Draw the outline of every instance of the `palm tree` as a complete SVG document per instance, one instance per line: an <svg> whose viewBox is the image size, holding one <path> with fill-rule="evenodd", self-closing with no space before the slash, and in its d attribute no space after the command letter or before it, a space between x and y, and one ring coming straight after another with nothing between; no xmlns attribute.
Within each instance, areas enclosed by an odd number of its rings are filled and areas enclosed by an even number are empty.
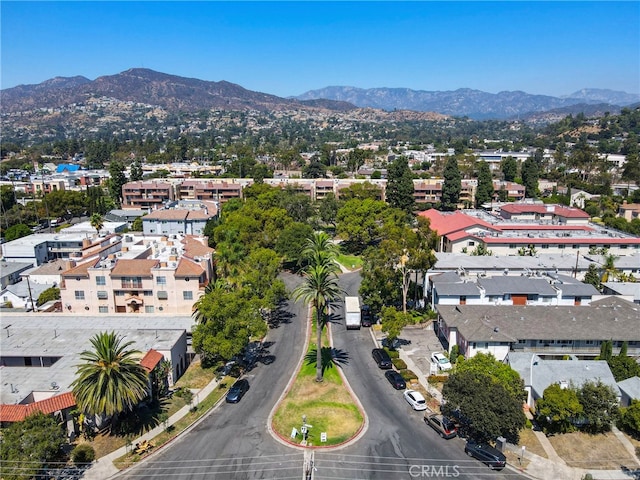
<svg viewBox="0 0 640 480"><path fill-rule="evenodd" d="M601 268L601 282L604 283L610 280L610 279L614 280L620 277L620 272L615 265L616 260L618 260L618 257L612 254L609 254L604 256L604 262Z"/></svg>
<svg viewBox="0 0 640 480"><path fill-rule="evenodd" d="M104 221L102 216L98 213L94 213L90 218L90 224L93 228L97 229L96 230L98 234L104 225Z"/></svg>
<svg viewBox="0 0 640 480"><path fill-rule="evenodd" d="M77 365L77 377L71 385L79 408L84 414L95 415L117 416L124 412L130 411L142 400L147 396L148 376L146 371L136 358L141 352L128 348L133 342L122 343L123 337L116 336L115 332L104 332L96 334L91 340L93 350L86 350L81 353L81 359L84 363Z"/></svg>
<svg viewBox="0 0 640 480"><path fill-rule="evenodd" d="M332 301L337 299L343 292L337 281L337 272L339 267L335 261L337 250L336 246L330 242L329 237L324 233L318 233L308 240L307 245L304 251L304 256L309 259L310 263L303 273L304 281L293 291L293 297L297 300L301 299L310 304L315 311L317 336L316 343L316 382L323 382L322 355L322 330L328 305Z"/></svg>

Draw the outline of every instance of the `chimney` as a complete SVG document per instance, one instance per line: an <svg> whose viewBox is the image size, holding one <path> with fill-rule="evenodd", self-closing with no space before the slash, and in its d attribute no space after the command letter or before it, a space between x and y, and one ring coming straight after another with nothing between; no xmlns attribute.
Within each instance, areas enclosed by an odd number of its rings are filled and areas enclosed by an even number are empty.
<svg viewBox="0 0 640 480"><path fill-rule="evenodd" d="M82 249L84 249L88 248L91 244L91 240L87 238L86 238L82 240Z"/></svg>
<svg viewBox="0 0 640 480"><path fill-rule="evenodd" d="M177 256L175 255L170 255L169 257L169 261L177 261Z"/></svg>
<svg viewBox="0 0 640 480"><path fill-rule="evenodd" d="M73 260L69 259L64 261L64 271L66 271L76 266L76 262Z"/></svg>
<svg viewBox="0 0 640 480"><path fill-rule="evenodd" d="M128 249L130 248L126 247L123 246L121 250L123 252L127 252L130 250Z"/></svg>
<svg viewBox="0 0 640 480"><path fill-rule="evenodd" d="M166 268L167 266L167 262L160 262L160 267L162 268Z"/></svg>
<svg viewBox="0 0 640 480"><path fill-rule="evenodd" d="M107 258L110 260L114 260L116 258L115 254L109 254Z"/></svg>

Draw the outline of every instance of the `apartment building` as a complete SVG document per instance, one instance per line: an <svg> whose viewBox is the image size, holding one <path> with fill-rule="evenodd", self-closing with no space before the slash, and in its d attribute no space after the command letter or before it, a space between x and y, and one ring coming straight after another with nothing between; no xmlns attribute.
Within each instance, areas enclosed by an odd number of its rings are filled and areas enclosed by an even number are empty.
<svg viewBox="0 0 640 480"><path fill-rule="evenodd" d="M64 312L72 313L103 314L135 313L190 314L194 303L201 297L213 274L212 249L207 246L205 237L174 235L167 237L135 237L128 235L124 237L121 251L74 266L62 273L61 300Z"/></svg>
<svg viewBox="0 0 640 480"><path fill-rule="evenodd" d="M431 228L441 237L437 247L438 251L471 254L480 252L495 255L527 255L534 256L538 253L567 254L571 252L575 255L584 254L595 249L606 249L610 253L616 255L640 255L640 238L588 222L589 215L577 209L571 209L567 207L547 205L537 209L537 213L532 211L528 204L522 212L516 204L509 204L502 207L499 213L492 213L476 210L449 212L442 212L432 209L418 214L430 220Z"/></svg>
<svg viewBox="0 0 640 480"><path fill-rule="evenodd" d="M122 188L122 209L132 208L137 209L143 209L150 211L160 208L168 201L175 201L175 189L172 183L169 182L155 181L139 181L126 183Z"/></svg>

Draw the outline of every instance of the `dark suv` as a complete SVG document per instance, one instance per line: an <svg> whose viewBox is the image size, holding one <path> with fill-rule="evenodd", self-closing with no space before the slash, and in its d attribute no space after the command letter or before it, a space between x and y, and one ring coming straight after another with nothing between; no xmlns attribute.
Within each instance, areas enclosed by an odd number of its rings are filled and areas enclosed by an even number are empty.
<svg viewBox="0 0 640 480"><path fill-rule="evenodd" d="M361 326L364 327L369 327L372 325L373 321L373 316L370 307L367 305L362 305L361 312Z"/></svg>
<svg viewBox="0 0 640 480"><path fill-rule="evenodd" d="M506 464L506 456L501 452L495 448L485 443L476 443L470 440L465 444L465 452L466 454L479 460L494 470L502 470Z"/></svg>
<svg viewBox="0 0 640 480"><path fill-rule="evenodd" d="M384 369L391 369L393 366L391 359L388 354L384 349L377 348L372 350L372 355L377 364L379 368Z"/></svg>

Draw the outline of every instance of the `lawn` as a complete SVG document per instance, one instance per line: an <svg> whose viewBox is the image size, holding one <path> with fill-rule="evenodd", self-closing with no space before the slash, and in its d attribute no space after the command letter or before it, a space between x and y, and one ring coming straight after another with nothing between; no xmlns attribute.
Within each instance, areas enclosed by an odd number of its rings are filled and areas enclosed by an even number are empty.
<svg viewBox="0 0 640 480"><path fill-rule="evenodd" d="M357 256L344 254L339 254L337 257L337 261L342 265L349 270L354 270L358 269L362 267L362 258Z"/></svg>
<svg viewBox="0 0 640 480"><path fill-rule="evenodd" d="M574 467L598 469L620 469L622 465L632 469L637 469L637 464L613 433L594 435L578 432L550 436L549 440L560 457L564 459L569 466Z"/></svg>
<svg viewBox="0 0 640 480"><path fill-rule="evenodd" d="M527 451L534 454L544 458L547 458L546 452L538 440L533 430L529 428L525 428L520 431L520 439L519 446L525 446Z"/></svg>
<svg viewBox="0 0 640 480"><path fill-rule="evenodd" d="M312 426L309 430L308 443L315 445L334 445L342 443L353 437L359 430L363 424L363 417L354 400L344 385L337 366L328 366L324 373L324 381L320 383L315 381L316 370L315 362L310 363L305 359L294 383L273 418L272 428L281 436L299 444L303 438L299 433L294 440L289 437L294 427L300 432L303 415L306 416L306 422ZM327 443L321 443L320 438L323 432L327 434ZM308 354L315 351L315 342L309 345ZM323 337L323 344L328 344L328 336L324 332ZM312 328L312 338L315 338L315 328Z"/></svg>
<svg viewBox="0 0 640 480"><path fill-rule="evenodd" d="M192 389L199 389L203 388L211 382L216 377L216 365L208 368L202 368L200 360L194 360L176 383L175 388L185 387Z"/></svg>

